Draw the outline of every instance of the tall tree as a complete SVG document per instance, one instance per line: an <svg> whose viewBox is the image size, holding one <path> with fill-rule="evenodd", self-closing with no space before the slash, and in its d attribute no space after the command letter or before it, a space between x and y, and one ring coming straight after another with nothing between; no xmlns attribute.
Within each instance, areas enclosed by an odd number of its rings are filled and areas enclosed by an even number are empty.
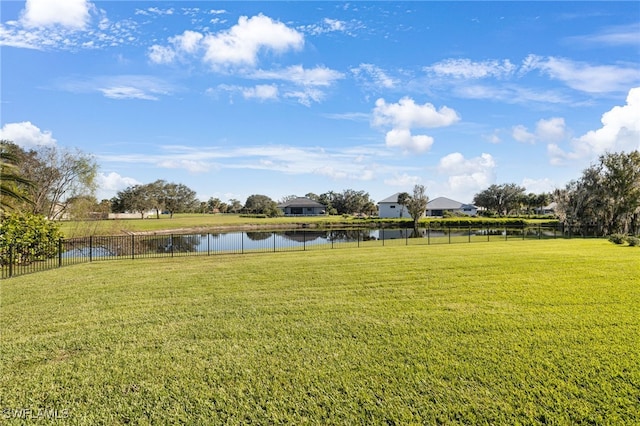
<svg viewBox="0 0 640 426"><path fill-rule="evenodd" d="M398 195L397 199L397 203L401 206L400 217L403 217L404 211L404 210L407 206L407 205L411 198L410 194L406 192L403 192Z"/></svg>
<svg viewBox="0 0 640 426"><path fill-rule="evenodd" d="M68 150L56 147L41 147L27 151L14 144L3 142L3 150L13 153L17 157L21 176L34 184L30 187L25 188L27 197L34 203L24 210L30 210L36 214L41 214L53 219L61 218L68 211L70 200L80 196L94 196L96 188L96 179L98 167L93 157L78 150Z"/></svg>
<svg viewBox="0 0 640 426"><path fill-rule="evenodd" d="M14 153L6 151L3 144L0 148L0 213L14 209L18 204L31 203L26 194L26 189L32 187L33 183L29 180L21 176L18 165L18 158Z"/></svg>
<svg viewBox="0 0 640 426"><path fill-rule="evenodd" d="M624 153L608 153L600 157L598 162L585 169L581 178L568 184L564 189L555 191L554 198L557 204L557 214L560 220L574 227L582 228L584 233L588 227L595 227L595 232L601 235L608 235L614 233L626 233L637 234L640 230L640 151L634 151L628 154Z"/></svg>
<svg viewBox="0 0 640 426"><path fill-rule="evenodd" d="M406 205L409 213L413 219L414 223L414 230L417 235L418 225L419 219L425 215L428 202L428 197L426 194L426 188L422 185L416 184L413 189L413 194L407 201Z"/></svg>

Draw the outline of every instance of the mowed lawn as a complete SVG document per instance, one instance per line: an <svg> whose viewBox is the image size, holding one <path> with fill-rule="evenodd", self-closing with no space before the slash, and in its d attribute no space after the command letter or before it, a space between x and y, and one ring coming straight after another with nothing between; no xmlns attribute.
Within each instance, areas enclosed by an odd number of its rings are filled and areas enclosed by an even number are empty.
<svg viewBox="0 0 640 426"><path fill-rule="evenodd" d="M19 416L58 413L66 424L492 424L640 424L640 248L618 247L604 240L546 240L422 246L402 246L282 253L96 262L0 281L1 312L0 403L2 422L19 423L25 420Z"/></svg>

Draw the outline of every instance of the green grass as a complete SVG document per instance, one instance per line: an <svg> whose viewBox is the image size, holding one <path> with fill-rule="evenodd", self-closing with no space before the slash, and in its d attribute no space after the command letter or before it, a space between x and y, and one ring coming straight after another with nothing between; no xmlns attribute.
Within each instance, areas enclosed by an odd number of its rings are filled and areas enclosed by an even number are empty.
<svg viewBox="0 0 640 426"><path fill-rule="evenodd" d="M155 216L145 219L107 220L83 221L66 221L60 222L61 229L65 236L69 238L93 235L117 235L129 232L149 232L169 230L179 230L186 232L193 230L253 226L277 227L286 225L309 224L320 226L331 223L352 222L357 223L357 220L346 219L341 216L289 217L265 218L243 217L233 214L177 214L172 218L167 215L161 215L159 220Z"/></svg>
<svg viewBox="0 0 640 426"><path fill-rule="evenodd" d="M97 262L0 281L1 312L0 399L2 421L21 423L15 416L27 410L59 410L68 424L385 424L640 424L640 249L616 246L604 240L554 240L423 246L399 246L269 254Z"/></svg>
<svg viewBox="0 0 640 426"><path fill-rule="evenodd" d="M381 225L403 227L412 227L412 220L407 218L385 219L372 218L344 217L340 215L330 216L308 216L265 218L245 217L234 214L175 214L172 219L167 215L161 215L159 220L155 216L145 219L73 221L61 221L60 226L63 233L67 238L103 235L119 235L132 232L155 232L171 230L182 233L197 232L204 230L227 229L251 227L259 227L272 229L285 227L294 228L302 224L317 228L325 228L332 225L345 227L356 226L372 226ZM441 223L455 222L459 220L482 223L488 221L503 222L507 223L516 219L457 218L447 219L429 219L423 218L420 223L423 227L430 221ZM550 220L532 219L522 219L530 224L548 223Z"/></svg>

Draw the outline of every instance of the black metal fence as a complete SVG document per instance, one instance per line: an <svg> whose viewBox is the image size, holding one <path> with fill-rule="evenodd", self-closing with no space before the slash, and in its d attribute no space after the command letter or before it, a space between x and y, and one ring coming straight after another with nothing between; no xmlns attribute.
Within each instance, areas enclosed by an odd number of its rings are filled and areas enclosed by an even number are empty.
<svg viewBox="0 0 640 426"><path fill-rule="evenodd" d="M181 256L242 254L268 252L299 251L371 246L449 244L533 239L548 239L593 236L576 234L560 225L536 225L504 226L470 225L466 226L430 224L416 232L412 229L330 229L326 230L304 229L290 230L218 233L109 236L95 236L82 238L62 239L46 247L20 247L11 245L0 252L1 276L7 278L50 269L87 262L121 259L160 258Z"/></svg>

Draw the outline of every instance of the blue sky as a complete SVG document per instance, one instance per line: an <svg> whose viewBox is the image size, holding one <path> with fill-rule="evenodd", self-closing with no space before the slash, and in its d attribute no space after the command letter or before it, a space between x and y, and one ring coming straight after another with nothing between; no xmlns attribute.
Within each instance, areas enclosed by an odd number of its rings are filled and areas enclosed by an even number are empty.
<svg viewBox="0 0 640 426"><path fill-rule="evenodd" d="M465 203L491 184L516 183L535 193L550 191L576 178L604 152L640 149L640 2L244 2L33 0L0 2L1 96L0 138L12 140L26 148L47 144L92 153L100 166L98 199L111 197L129 185L162 179L191 186L203 201L211 197L244 201L250 194L265 194L277 201L285 196L351 189L367 191L376 202L398 191L410 192L416 183L426 185L429 197L445 196Z"/></svg>

